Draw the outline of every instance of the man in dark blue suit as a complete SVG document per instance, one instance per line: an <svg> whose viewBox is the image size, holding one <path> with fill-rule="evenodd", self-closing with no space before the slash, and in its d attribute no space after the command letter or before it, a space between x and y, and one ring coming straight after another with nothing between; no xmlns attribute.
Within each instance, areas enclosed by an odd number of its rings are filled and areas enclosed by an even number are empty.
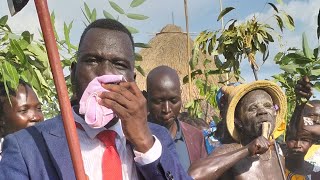
<svg viewBox="0 0 320 180"><path fill-rule="evenodd" d="M146 101L134 81L135 77L134 68L134 43L130 32L120 23L114 20L106 19L100 19L90 24L84 31L81 37L77 57L77 63L72 66L71 76L76 103L73 107L75 120L81 127L77 130L79 137L85 172L89 179L105 179L101 164L105 148L104 144L95 136L106 129L116 131L116 148L121 160L122 179L190 179L178 160L172 139L165 128L147 122L147 114ZM75 179L73 168L62 122L60 115L52 119L10 135L5 138L3 149L3 157L0 163L0 179L71 179ZM127 81L116 84L103 84L102 86L111 92L99 93L99 104L113 110L117 117L112 120L105 126L101 128L91 128L84 122L83 115L79 115L79 101L88 85L96 76L111 75L123 75Z"/></svg>

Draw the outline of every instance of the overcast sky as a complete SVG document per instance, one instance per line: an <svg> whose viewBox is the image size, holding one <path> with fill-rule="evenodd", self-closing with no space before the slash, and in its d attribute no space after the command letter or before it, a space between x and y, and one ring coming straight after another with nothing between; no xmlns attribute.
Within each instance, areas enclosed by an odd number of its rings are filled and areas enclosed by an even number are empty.
<svg viewBox="0 0 320 180"><path fill-rule="evenodd" d="M282 42L284 46L280 47L275 44L271 44L270 49L271 53L269 58L258 73L260 79L269 79L273 75L280 72L279 68L274 64L273 59L275 53L293 46L301 49L301 36L303 32L307 32L309 39L310 47L314 47L318 43L316 38L317 16L320 6L320 0L285 0L283 5L278 7L284 10L294 18L296 25L296 29L292 32L286 30L282 33L283 38ZM147 42L167 24L173 23L182 27L185 31L184 6L184 0L148 0L142 5L134 9L129 9L130 0L112 0L121 6L127 12L143 14L150 17L148 20L140 21L128 20L122 16L120 19L123 23L137 28L141 33L133 35L136 42ZM72 30L71 38L73 43L77 44L81 33L84 28L83 22L84 18L81 11L84 2L88 3L90 8L96 8L98 13L98 17L103 17L102 10L105 10L114 15L117 14L110 6L107 0L92 0L88 1L74 0L48 0L50 11L54 10L56 14L56 24L59 34L63 35L63 22L68 22L74 21L74 27ZM197 34L205 29L216 30L220 28L220 22L216 21L220 9L219 0L188 0L189 12L189 31ZM276 0L222 0L224 7L232 6L237 8L225 16L225 21L234 18L243 21L255 15L261 20L270 24L275 27L275 22L271 17L273 12L271 8L267 3L270 2L276 4ZM26 8L13 17L9 18L9 23L12 29L18 33L28 29L38 37L39 25L33 0L30 1ZM242 72L242 76L248 83L254 79L246 59L241 63ZM0 17L9 13L6 0L1 0L0 5ZM259 60L257 64L262 64Z"/></svg>

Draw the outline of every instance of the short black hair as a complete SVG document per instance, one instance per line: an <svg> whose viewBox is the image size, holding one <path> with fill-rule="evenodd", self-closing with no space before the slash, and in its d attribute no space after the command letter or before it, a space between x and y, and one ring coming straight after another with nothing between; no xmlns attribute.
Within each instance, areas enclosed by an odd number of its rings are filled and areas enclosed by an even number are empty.
<svg viewBox="0 0 320 180"><path fill-rule="evenodd" d="M4 114L3 113L3 106L5 101L3 100L7 99L7 92L6 91L4 82L0 82L0 115ZM31 88L31 85L24 81L25 80L20 79L19 81L19 85L21 85L25 87L26 89L27 87L27 86ZM17 91L8 87L9 92L8 94L11 96L16 96L16 93Z"/></svg>
<svg viewBox="0 0 320 180"><path fill-rule="evenodd" d="M6 97L7 95L4 82L0 82L0 97ZM29 86L30 88L31 86L31 85L23 80L21 78L19 81L19 85L23 85L25 87ZM16 96L16 91L8 87L9 93L9 95Z"/></svg>
<svg viewBox="0 0 320 180"><path fill-rule="evenodd" d="M310 143L315 143L316 141L316 140L312 135L310 132L302 130L295 128L289 126L291 125L287 125L286 130L285 141L298 139L303 137L304 139L308 139L312 142Z"/></svg>
<svg viewBox="0 0 320 180"><path fill-rule="evenodd" d="M98 19L88 25L84 30L81 36L79 44L79 48L86 34L90 29L95 28L100 28L104 29L113 30L126 33L129 37L132 43L133 51L134 49L134 41L131 33L123 24L116 20L110 19Z"/></svg>

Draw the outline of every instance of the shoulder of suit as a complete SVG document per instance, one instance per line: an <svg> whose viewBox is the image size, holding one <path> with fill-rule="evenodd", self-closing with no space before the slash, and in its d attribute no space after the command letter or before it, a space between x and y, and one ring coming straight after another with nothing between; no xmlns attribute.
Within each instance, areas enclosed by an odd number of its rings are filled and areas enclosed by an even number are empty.
<svg viewBox="0 0 320 180"><path fill-rule="evenodd" d="M48 132L52 130L52 129L63 128L63 125L61 115L59 115L55 117L44 121L36 124L36 125L20 130L12 134L12 135L17 137L26 136L26 134L30 134L30 130L35 129L39 132L43 132L44 131Z"/></svg>
<svg viewBox="0 0 320 180"><path fill-rule="evenodd" d="M165 137L165 135L168 135L166 136L171 137L169 132L168 129L167 129L163 126L150 122L148 122L148 125L153 135L155 135L159 138L158 136L160 135Z"/></svg>
<svg viewBox="0 0 320 180"><path fill-rule="evenodd" d="M149 129L150 128L163 129L164 129L166 128L162 126L152 122L148 122Z"/></svg>
<svg viewBox="0 0 320 180"><path fill-rule="evenodd" d="M46 131L47 130L49 131L50 129L61 128L59 127L63 128L63 124L61 115L59 115L57 116L52 118L39 123L35 125L36 128L40 130Z"/></svg>

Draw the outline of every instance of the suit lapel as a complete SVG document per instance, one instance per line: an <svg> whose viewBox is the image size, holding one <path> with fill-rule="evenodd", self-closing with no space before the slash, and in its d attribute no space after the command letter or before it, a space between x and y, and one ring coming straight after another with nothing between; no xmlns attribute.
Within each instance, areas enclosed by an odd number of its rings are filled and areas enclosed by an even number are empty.
<svg viewBox="0 0 320 180"><path fill-rule="evenodd" d="M42 132L43 137L48 148L49 154L53 164L55 167L60 178L61 179L75 179L75 176L72 163L70 154L63 126L61 120L58 120L55 128L51 128L46 132Z"/></svg>
<svg viewBox="0 0 320 180"><path fill-rule="evenodd" d="M185 123L184 123L180 121L178 121L180 124L181 130L182 128L182 133L184 137L187 148L187 149L189 156L190 164L196 159L196 155L194 153L194 148L193 150L194 144L193 146L194 138L193 140L195 133L194 135L192 131L188 131L187 127L186 127Z"/></svg>

